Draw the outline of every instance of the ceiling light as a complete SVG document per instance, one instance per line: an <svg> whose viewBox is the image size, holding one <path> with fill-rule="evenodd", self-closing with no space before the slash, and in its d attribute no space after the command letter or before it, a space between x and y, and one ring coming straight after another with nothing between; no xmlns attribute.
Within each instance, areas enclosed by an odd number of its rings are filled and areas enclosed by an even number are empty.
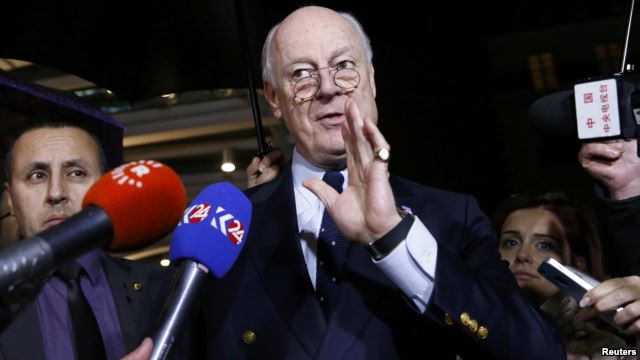
<svg viewBox="0 0 640 360"><path fill-rule="evenodd" d="M228 149L223 149L222 155L222 159L221 170L228 173L235 171L236 167L232 150Z"/></svg>

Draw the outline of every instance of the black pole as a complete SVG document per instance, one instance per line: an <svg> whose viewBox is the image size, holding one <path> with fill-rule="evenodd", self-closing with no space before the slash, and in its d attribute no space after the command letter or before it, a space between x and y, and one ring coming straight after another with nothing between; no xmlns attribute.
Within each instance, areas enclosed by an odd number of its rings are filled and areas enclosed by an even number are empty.
<svg viewBox="0 0 640 360"><path fill-rule="evenodd" d="M632 34L635 27L634 21L637 21L635 14L636 13L635 0L631 0L630 4L624 41L620 63L620 74L626 74L633 73L635 69L635 63L629 63L629 48L632 41ZM636 128L636 132L635 136L638 144L640 144L640 125ZM637 156L640 157L640 145L637 148ZM632 109L633 113L637 111L637 109Z"/></svg>
<svg viewBox="0 0 640 360"><path fill-rule="evenodd" d="M629 73L634 71L635 64L627 64L628 54L632 31L634 23L636 10L635 5L635 0L631 0L630 8L628 15L627 26L625 36L620 64L620 73Z"/></svg>
<svg viewBox="0 0 640 360"><path fill-rule="evenodd" d="M266 143L256 92L255 88L254 74L252 66L250 50L248 44L247 32L243 10L242 0L234 0L236 20L238 27L238 32L240 39L241 47L244 58L245 66L247 70L247 75L250 100L255 126L258 145L258 156L262 157L271 150L269 144Z"/></svg>

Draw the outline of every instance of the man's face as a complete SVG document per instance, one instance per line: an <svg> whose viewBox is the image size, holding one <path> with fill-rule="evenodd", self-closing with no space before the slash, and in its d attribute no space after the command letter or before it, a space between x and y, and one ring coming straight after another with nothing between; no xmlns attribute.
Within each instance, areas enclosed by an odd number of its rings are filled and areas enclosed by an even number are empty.
<svg viewBox="0 0 640 360"><path fill-rule="evenodd" d="M345 103L348 98L353 98L359 107L363 116L367 116L377 123L377 110L375 102L375 84L373 78L373 68L368 65L364 47L355 29L340 15L327 9L312 7L299 10L285 19L275 34L272 45L272 65L276 86L265 84L265 94L276 116L284 119L287 127L295 139L297 149L306 159L319 166L330 167L344 165L346 157L345 147L340 128L345 120ZM294 100L294 86L300 75L321 69L319 73L320 88L315 96L307 101ZM334 83L332 71L323 68L337 65L354 68L360 74L360 83L352 92L346 92Z"/></svg>
<svg viewBox="0 0 640 360"><path fill-rule="evenodd" d="M10 161L12 170L10 182L5 184L9 197L9 205L18 223L20 234L23 238L32 236L63 221L81 210L81 203L86 192L101 175L98 146L90 135L83 130L73 127L64 127L60 128L41 128L29 131L21 135L15 143Z"/></svg>

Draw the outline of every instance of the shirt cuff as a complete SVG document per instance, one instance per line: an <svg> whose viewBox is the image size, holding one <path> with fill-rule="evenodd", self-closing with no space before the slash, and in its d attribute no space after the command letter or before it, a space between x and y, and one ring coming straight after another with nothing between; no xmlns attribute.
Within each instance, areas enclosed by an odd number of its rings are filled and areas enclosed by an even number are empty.
<svg viewBox="0 0 640 360"><path fill-rule="evenodd" d="M423 223L416 217L406 239L399 244L391 253L379 261L373 261L381 270L413 303L421 314L425 311L433 290L437 257L437 243Z"/></svg>

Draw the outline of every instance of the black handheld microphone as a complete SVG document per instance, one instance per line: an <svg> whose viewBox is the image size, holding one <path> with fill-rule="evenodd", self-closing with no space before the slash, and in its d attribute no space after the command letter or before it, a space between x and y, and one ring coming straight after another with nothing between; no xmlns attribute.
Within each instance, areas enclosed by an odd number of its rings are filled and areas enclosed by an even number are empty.
<svg viewBox="0 0 640 360"><path fill-rule="evenodd" d="M9 324L18 310L15 306L26 297L25 291L32 295L37 294L39 286L46 277L61 264L71 260L94 248L109 246L111 250L129 249L148 245L171 232L180 218L186 203L186 193L179 177L171 168L158 162L148 160L135 162L123 165L104 175L89 189L83 201L83 210L57 225L29 238L18 242L0 253L0 299L6 307L0 311L0 329ZM143 211L154 221L143 222L136 220L135 213Z"/></svg>
<svg viewBox="0 0 640 360"><path fill-rule="evenodd" d="M529 119L533 128L543 134L561 137L570 137L574 138L577 136L576 115L575 116L574 94L573 90L566 90L547 95L536 100L531 106L529 112Z"/></svg>

